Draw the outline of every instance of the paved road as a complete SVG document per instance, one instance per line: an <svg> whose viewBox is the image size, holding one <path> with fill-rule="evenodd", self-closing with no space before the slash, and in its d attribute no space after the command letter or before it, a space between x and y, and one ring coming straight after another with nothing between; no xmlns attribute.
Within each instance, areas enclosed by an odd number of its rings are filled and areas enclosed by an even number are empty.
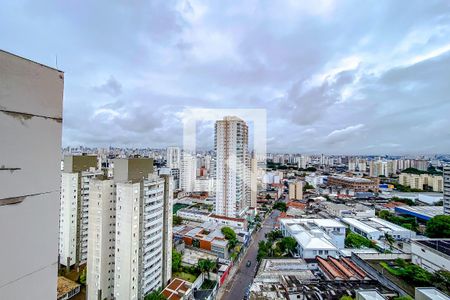
<svg viewBox="0 0 450 300"><path fill-rule="evenodd" d="M255 235L248 249L246 254L233 277L227 284L224 288L224 292L221 300L239 300L243 299L247 288L251 283L256 272L256 267L257 263L256 259L257 255L259 241L266 239L264 235L268 232L272 231L276 220L280 212L275 209L267 219L263 223L261 228ZM247 267L246 264L249 259L252 262L250 267Z"/></svg>

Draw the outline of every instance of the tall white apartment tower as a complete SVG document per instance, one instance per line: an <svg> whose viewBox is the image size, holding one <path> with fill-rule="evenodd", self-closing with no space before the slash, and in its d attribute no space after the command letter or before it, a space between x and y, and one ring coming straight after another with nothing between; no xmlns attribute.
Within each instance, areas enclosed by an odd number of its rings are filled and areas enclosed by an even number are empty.
<svg viewBox="0 0 450 300"><path fill-rule="evenodd" d="M78 173L63 173L61 175L61 189L60 212L59 237L59 253L60 263L66 266L72 266L77 260L77 249L78 215L78 202L79 178Z"/></svg>
<svg viewBox="0 0 450 300"><path fill-rule="evenodd" d="M181 164L180 177L180 187L186 192L192 192L195 190L196 170L196 161L197 163L196 157L186 152L184 152Z"/></svg>
<svg viewBox="0 0 450 300"><path fill-rule="evenodd" d="M0 299L56 299L57 268L58 222L59 212L62 111L64 76L63 72L0 50L0 180Z"/></svg>
<svg viewBox="0 0 450 300"><path fill-rule="evenodd" d="M68 267L87 263L88 233L89 194L89 181L96 176L103 175L102 171L98 169L97 157L90 155L81 155L73 156L72 155L64 157L64 167L61 177L60 227L59 232L59 259L61 264Z"/></svg>
<svg viewBox="0 0 450 300"><path fill-rule="evenodd" d="M160 177L153 174L148 169L148 177L143 179L131 176L125 181L117 182L116 223L115 254L114 287L114 299L141 299L150 292L162 287L171 279L171 231L172 203L171 176ZM128 174L138 174L132 171ZM136 163L134 167L140 167ZM119 165L115 163L115 167Z"/></svg>
<svg viewBox="0 0 450 300"><path fill-rule="evenodd" d="M258 169L257 160L254 156L252 159L251 157L251 187L250 202L250 206L256 209L257 207L257 179Z"/></svg>
<svg viewBox="0 0 450 300"><path fill-rule="evenodd" d="M167 147L166 152L166 167L173 169L179 169L180 167L180 149L179 147L175 147L171 146L173 147Z"/></svg>
<svg viewBox="0 0 450 300"><path fill-rule="evenodd" d="M215 128L216 173L216 214L231 217L240 217L244 214L248 207L250 202L250 175L249 177L250 168L248 148L248 126L244 121L236 117L232 117L228 116L221 120L216 121Z"/></svg>
<svg viewBox="0 0 450 300"><path fill-rule="evenodd" d="M443 186L445 187L443 189L444 193L444 214L450 215L450 165L446 165L448 166L444 166L444 173L443 171L444 182Z"/></svg>
<svg viewBox="0 0 450 300"><path fill-rule="evenodd" d="M88 243L87 272L87 292L88 300L109 299L114 299L114 293L115 235L116 211L116 190L114 180L100 177L100 176L90 181L89 192L89 227L88 231L89 239Z"/></svg>

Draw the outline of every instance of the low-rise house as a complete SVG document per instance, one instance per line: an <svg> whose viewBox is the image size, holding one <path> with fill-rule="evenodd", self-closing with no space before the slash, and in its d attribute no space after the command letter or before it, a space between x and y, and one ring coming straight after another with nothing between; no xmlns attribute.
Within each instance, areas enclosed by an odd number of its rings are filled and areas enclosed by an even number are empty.
<svg viewBox="0 0 450 300"><path fill-rule="evenodd" d="M330 256L339 256L339 249L344 248L345 232L346 225L332 219L280 219L280 228L283 235L293 237L297 242L296 255L302 258L309 259L319 256L325 257Z"/></svg>
<svg viewBox="0 0 450 300"><path fill-rule="evenodd" d="M76 283L76 282L62 276L58 276L57 287L57 300L65 300L70 299L79 293L81 288L80 284Z"/></svg>
<svg viewBox="0 0 450 300"><path fill-rule="evenodd" d="M213 214L209 216L209 220L218 224L234 227L245 230L247 230L247 220L242 218L235 218L218 215Z"/></svg>
<svg viewBox="0 0 450 300"><path fill-rule="evenodd" d="M192 284L184 280L178 278L174 278L164 289L161 293L166 299L171 300L189 300L194 299L192 294L192 290L191 288Z"/></svg>
<svg viewBox="0 0 450 300"><path fill-rule="evenodd" d="M188 208L182 208L177 211L177 216L178 216L184 219L196 222L205 222L209 220L209 217L213 214L210 212L204 211Z"/></svg>
<svg viewBox="0 0 450 300"><path fill-rule="evenodd" d="M225 238L221 232L222 226L209 222L196 227L184 226L180 226L174 227L174 237L182 239L186 245L205 250L210 252L220 258L229 259L228 242Z"/></svg>
<svg viewBox="0 0 450 300"><path fill-rule="evenodd" d="M341 204L327 201L320 204L330 215L340 218L348 217L359 218L364 218L375 217L375 209L361 204L355 204L351 205L347 204Z"/></svg>
<svg viewBox="0 0 450 300"><path fill-rule="evenodd" d="M347 218L343 218L342 221L349 225L350 230L367 238L371 240L379 240L385 237L385 234L389 234L391 236L396 240L400 240L409 239L415 238L416 234L415 232L400 226L377 217L363 219Z"/></svg>

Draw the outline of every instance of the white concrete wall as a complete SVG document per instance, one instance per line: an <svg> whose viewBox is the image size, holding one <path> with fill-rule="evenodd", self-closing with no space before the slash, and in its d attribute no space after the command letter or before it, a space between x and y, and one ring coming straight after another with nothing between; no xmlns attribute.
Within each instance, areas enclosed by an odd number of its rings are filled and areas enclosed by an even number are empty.
<svg viewBox="0 0 450 300"><path fill-rule="evenodd" d="M411 248L412 262L428 270L429 271L434 272L442 269L446 270L450 270L450 260L449 258L439 254L438 252L430 250L428 247L415 243L411 243Z"/></svg>
<svg viewBox="0 0 450 300"><path fill-rule="evenodd" d="M0 193L0 267L0 299L56 299L58 243L58 231L60 184L61 135L62 123L62 105L64 78L63 73L5 52L0 51Z"/></svg>

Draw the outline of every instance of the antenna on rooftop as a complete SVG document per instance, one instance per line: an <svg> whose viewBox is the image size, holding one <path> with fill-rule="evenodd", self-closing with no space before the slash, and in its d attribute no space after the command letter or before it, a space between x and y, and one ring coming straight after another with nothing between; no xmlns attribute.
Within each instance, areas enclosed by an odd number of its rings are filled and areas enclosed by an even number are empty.
<svg viewBox="0 0 450 300"><path fill-rule="evenodd" d="M58 58L56 53L55 58L56 69L58 69Z"/></svg>

